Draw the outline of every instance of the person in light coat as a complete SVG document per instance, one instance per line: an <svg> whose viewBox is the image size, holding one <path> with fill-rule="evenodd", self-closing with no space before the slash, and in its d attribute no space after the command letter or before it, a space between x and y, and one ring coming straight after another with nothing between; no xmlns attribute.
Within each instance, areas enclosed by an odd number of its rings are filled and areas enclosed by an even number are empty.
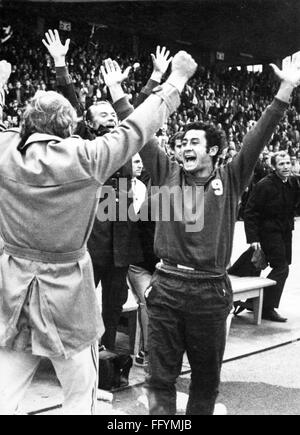
<svg viewBox="0 0 300 435"><path fill-rule="evenodd" d="M180 93L188 79L193 75L197 66L191 56L184 52L180 52L173 58L172 71L166 83L154 90L145 102L117 128L110 133L91 141L72 135L76 124L76 114L70 103L62 96L54 92L38 92L25 111L21 130L11 129L0 133L0 230L4 243L4 252L0 259L0 414L14 413L37 369L42 356L49 358L52 362L64 392L64 414L93 414L97 384L97 342L103 331L95 289L91 259L85 247L94 221L99 198L99 189L110 176L123 165L148 142L166 119L180 105Z"/></svg>

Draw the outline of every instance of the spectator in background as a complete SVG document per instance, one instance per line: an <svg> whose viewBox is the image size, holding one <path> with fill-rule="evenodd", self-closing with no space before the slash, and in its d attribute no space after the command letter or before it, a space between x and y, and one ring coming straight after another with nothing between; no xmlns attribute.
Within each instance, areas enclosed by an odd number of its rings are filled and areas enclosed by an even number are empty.
<svg viewBox="0 0 300 435"><path fill-rule="evenodd" d="M285 151L281 151L272 155L271 162L274 172L261 180L255 185L253 190L247 203L244 215L245 229L247 241L254 249L262 249L272 269L268 277L276 281L276 285L264 289L264 297L262 317L267 320L278 322L285 322L288 320L281 316L275 309L279 307L281 297L289 271L289 267L292 257L292 232L294 228L294 221L295 211L300 198L299 181L294 177L290 177L291 173L291 160L289 155Z"/></svg>
<svg viewBox="0 0 300 435"><path fill-rule="evenodd" d="M174 159L180 164L182 164L182 139L184 135L184 133L182 132L177 132L172 136L170 140L169 145L174 154Z"/></svg>
<svg viewBox="0 0 300 435"><path fill-rule="evenodd" d="M16 100L19 106L23 106L26 100L26 95L25 90L20 81L17 81L14 88L11 90L8 96L8 100Z"/></svg>
<svg viewBox="0 0 300 435"><path fill-rule="evenodd" d="M148 360L148 317L146 307L144 294L149 285L152 276L147 269L144 269L141 264L133 265L133 264L129 266L128 274L128 278L132 290L138 300L139 308L139 319L142 335L139 352L135 357L135 364L143 367L147 366ZM132 160L132 171L133 175L132 182L132 188L134 211L138 215L141 207L146 198L147 193L147 189L144 183L137 178L142 175L143 164L140 155L136 154Z"/></svg>
<svg viewBox="0 0 300 435"><path fill-rule="evenodd" d="M9 103L6 112L7 120L9 124L10 127L19 127L21 118L20 114L20 110L19 105L17 100L13 100L13 101Z"/></svg>
<svg viewBox="0 0 300 435"><path fill-rule="evenodd" d="M142 176L143 164L140 155L136 154L132 159L132 181L131 179L132 188L131 192L133 197L133 205L135 213L138 214L140 210L142 204L146 198L147 189L144 183L138 179Z"/></svg>
<svg viewBox="0 0 300 435"><path fill-rule="evenodd" d="M166 151L167 149L167 145L169 141L169 138L167 134L167 129L168 127L166 123L158 132L157 134L159 146Z"/></svg>
<svg viewBox="0 0 300 435"><path fill-rule="evenodd" d="M272 170L270 162L270 158L268 152L264 152L260 154L259 159L255 168L252 180L252 187L256 184L262 179L268 175L272 172Z"/></svg>
<svg viewBox="0 0 300 435"><path fill-rule="evenodd" d="M25 82L24 89L23 87L24 93L24 100L27 101L31 99L35 94L36 91L33 85L32 84L30 79L27 79Z"/></svg>
<svg viewBox="0 0 300 435"><path fill-rule="evenodd" d="M296 155L291 155L290 160L291 158L291 174L295 176L300 176L300 163L297 158Z"/></svg>

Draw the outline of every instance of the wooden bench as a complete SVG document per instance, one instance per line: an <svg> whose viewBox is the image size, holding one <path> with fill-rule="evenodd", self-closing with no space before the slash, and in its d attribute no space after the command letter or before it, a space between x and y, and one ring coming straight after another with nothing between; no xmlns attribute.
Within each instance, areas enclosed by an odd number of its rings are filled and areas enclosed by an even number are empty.
<svg viewBox="0 0 300 435"><path fill-rule="evenodd" d="M263 303L263 293L264 287L268 287L276 284L276 282L267 278L259 277L241 277L229 275L233 291L233 298L234 302L241 301L245 301L248 299L253 299L253 306L254 322L257 326L261 324ZM127 315L128 319L128 329L131 354L138 354L141 336L141 331L138 316L138 310L139 306L128 281L128 297L127 301L123 307L123 314ZM228 334L230 329L231 315L228 320Z"/></svg>
<svg viewBox="0 0 300 435"><path fill-rule="evenodd" d="M239 301L245 301L248 299L253 299L253 303L254 323L260 326L261 322L263 303L263 291L264 287L274 286L277 282L267 278L259 277L241 277L230 275L229 276L232 285L233 293L233 298L234 302Z"/></svg>

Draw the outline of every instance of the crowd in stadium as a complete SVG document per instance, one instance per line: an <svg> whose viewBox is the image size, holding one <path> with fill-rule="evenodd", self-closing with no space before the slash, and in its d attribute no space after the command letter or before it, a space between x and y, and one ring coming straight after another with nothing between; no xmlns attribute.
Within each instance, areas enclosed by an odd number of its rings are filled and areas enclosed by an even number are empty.
<svg viewBox="0 0 300 435"><path fill-rule="evenodd" d="M170 137L175 133L182 130L187 122L202 121L212 122L225 130L228 140L228 150L224 160L231 159L240 149L243 137L258 119L271 100L277 85L270 80L271 69L266 68L264 72L249 72L246 67L238 69L234 67L219 71L217 69L199 68L197 74L186 87L179 110L171 116L160 132L163 137L167 152L172 152L167 145ZM68 60L68 65L80 103L84 110L98 101L111 98L99 72L103 60L109 57L118 61L122 69L131 66L129 77L123 84L124 90L133 103L151 73L152 62L149 53L144 53L138 58L128 54L120 53L117 48L104 41L96 45L88 40L83 45L71 44ZM7 91L7 105L6 114L7 126L19 126L21 113L26 103L37 90L47 90L56 89L55 70L50 56L38 45L36 40L23 31L15 31L13 36L1 48L2 57L12 63L12 72ZM293 173L300 174L300 114L296 109L299 99L294 97L294 102L277 128L262 157L265 163L270 166L270 159L273 153L279 150L287 150L292 157Z"/></svg>

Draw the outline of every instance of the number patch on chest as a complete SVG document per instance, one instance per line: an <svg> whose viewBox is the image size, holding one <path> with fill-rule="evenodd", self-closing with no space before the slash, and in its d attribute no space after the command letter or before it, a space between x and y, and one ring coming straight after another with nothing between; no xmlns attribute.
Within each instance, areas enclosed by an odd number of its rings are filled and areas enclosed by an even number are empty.
<svg viewBox="0 0 300 435"><path fill-rule="evenodd" d="M223 195L223 184L221 180L219 179L214 179L211 184L213 191L214 189L214 193L216 196L220 196Z"/></svg>

